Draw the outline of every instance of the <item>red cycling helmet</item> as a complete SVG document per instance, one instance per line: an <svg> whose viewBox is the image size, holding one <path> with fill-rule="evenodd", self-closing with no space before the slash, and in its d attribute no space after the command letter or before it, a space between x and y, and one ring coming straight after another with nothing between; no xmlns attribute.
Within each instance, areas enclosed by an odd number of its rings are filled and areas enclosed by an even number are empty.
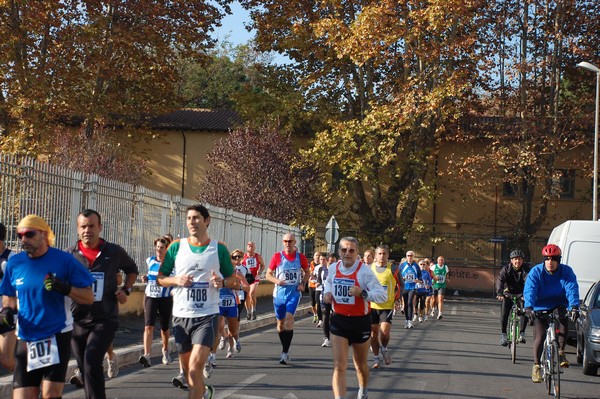
<svg viewBox="0 0 600 399"><path fill-rule="evenodd" d="M557 245L553 244L547 244L542 250L542 255L546 257L560 257L561 255L561 250Z"/></svg>

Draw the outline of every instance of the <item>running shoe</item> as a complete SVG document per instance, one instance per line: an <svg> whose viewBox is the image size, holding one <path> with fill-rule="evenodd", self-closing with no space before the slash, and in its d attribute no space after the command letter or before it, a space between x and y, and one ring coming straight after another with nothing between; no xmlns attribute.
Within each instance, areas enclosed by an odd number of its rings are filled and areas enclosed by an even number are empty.
<svg viewBox="0 0 600 399"><path fill-rule="evenodd" d="M140 364L145 368L151 367L151 359L149 354L145 354L145 355L140 356L139 361Z"/></svg>
<svg viewBox="0 0 600 399"><path fill-rule="evenodd" d="M502 333L500 339L500 345L503 346L508 346L508 342L507 335L508 334Z"/></svg>
<svg viewBox="0 0 600 399"><path fill-rule="evenodd" d="M168 350L163 350L162 352L163 356L162 359L162 363L165 365L170 364L172 361L170 354Z"/></svg>
<svg viewBox="0 0 600 399"><path fill-rule="evenodd" d="M522 344L526 343L526 339L523 332L519 336L518 341L520 343L524 343Z"/></svg>
<svg viewBox="0 0 600 399"><path fill-rule="evenodd" d="M560 367L563 368L567 368L571 365L570 364L566 358L564 352L564 351L559 350L559 359Z"/></svg>
<svg viewBox="0 0 600 399"><path fill-rule="evenodd" d="M434 317L435 315L435 309L432 309L431 313L430 314L431 317Z"/></svg>
<svg viewBox="0 0 600 399"><path fill-rule="evenodd" d="M118 376L119 372L119 368L116 355L115 356L112 360L107 356L106 355L107 363L107 376L110 378L114 378Z"/></svg>
<svg viewBox="0 0 600 399"><path fill-rule="evenodd" d="M252 320L256 320L256 311L252 311Z"/></svg>
<svg viewBox="0 0 600 399"><path fill-rule="evenodd" d="M421 323L423 322L423 317L419 316L418 318L418 322Z"/></svg>
<svg viewBox="0 0 600 399"><path fill-rule="evenodd" d="M251 312L247 312L247 320L251 320L252 319L252 315Z"/></svg>
<svg viewBox="0 0 600 399"><path fill-rule="evenodd" d="M428 317L426 313L423 317L423 321L426 321L424 322L428 321Z"/></svg>
<svg viewBox="0 0 600 399"><path fill-rule="evenodd" d="M213 367L211 363L208 361L207 361L204 366L203 371L203 377L207 379L211 377L213 371Z"/></svg>
<svg viewBox="0 0 600 399"><path fill-rule="evenodd" d="M242 349L241 343L239 342L239 338L238 340L234 339L234 347L233 349L235 353L240 353Z"/></svg>
<svg viewBox="0 0 600 399"><path fill-rule="evenodd" d="M417 316L418 315L414 314L412 319L412 323L413 322L417 321Z"/></svg>
<svg viewBox="0 0 600 399"><path fill-rule="evenodd" d="M209 385L205 385L205 390L204 399L212 399L215 391L213 386Z"/></svg>
<svg viewBox="0 0 600 399"><path fill-rule="evenodd" d="M542 379L541 370L540 365L536 364L534 364L532 370L531 378L534 383L541 383Z"/></svg>
<svg viewBox="0 0 600 399"><path fill-rule="evenodd" d="M439 313L437 317L438 321L439 320L443 318L442 313Z"/></svg>
<svg viewBox="0 0 600 399"><path fill-rule="evenodd" d="M408 323L408 327L406 327L410 329L413 328L413 324L412 321L408 320L407 323Z"/></svg>
<svg viewBox="0 0 600 399"><path fill-rule="evenodd" d="M380 361L379 356L374 356L373 361L372 369L379 369L380 367Z"/></svg>
<svg viewBox="0 0 600 399"><path fill-rule="evenodd" d="M382 350L382 354L384 362L387 365L391 364L392 360L388 350Z"/></svg>
<svg viewBox="0 0 600 399"><path fill-rule="evenodd" d="M318 317L315 313L313 316L313 321L311 322L316 323L317 323L318 319Z"/></svg>
<svg viewBox="0 0 600 399"><path fill-rule="evenodd" d="M325 337L323 342L321 346L324 347L331 347L331 343L329 339L330 338Z"/></svg>
<svg viewBox="0 0 600 399"><path fill-rule="evenodd" d="M215 353L210 353L210 354L207 361L210 363L213 368L217 368L216 355Z"/></svg>
<svg viewBox="0 0 600 399"><path fill-rule="evenodd" d="M218 345L218 350L223 350L225 347L226 340L225 337L221 337Z"/></svg>
<svg viewBox="0 0 600 399"><path fill-rule="evenodd" d="M283 365L289 365L290 363L289 353L283 352L281 354L281 359L280 357L279 363Z"/></svg>
<svg viewBox="0 0 600 399"><path fill-rule="evenodd" d="M405 322L404 328L407 329L409 328L409 322L407 319Z"/></svg>
<svg viewBox="0 0 600 399"><path fill-rule="evenodd" d="M172 379L172 385L177 388L184 389L188 389L188 387L186 383L184 374L181 371L177 376Z"/></svg>
<svg viewBox="0 0 600 399"><path fill-rule="evenodd" d="M321 328L323 324L321 320L319 320L316 326L317 328Z"/></svg>
<svg viewBox="0 0 600 399"><path fill-rule="evenodd" d="M69 380L70 384L74 385L78 388L82 388L84 386L83 381L83 379L80 370L77 368L76 368L73 375Z"/></svg>
<svg viewBox="0 0 600 399"><path fill-rule="evenodd" d="M233 358L233 352L230 347L227 351L226 358Z"/></svg>

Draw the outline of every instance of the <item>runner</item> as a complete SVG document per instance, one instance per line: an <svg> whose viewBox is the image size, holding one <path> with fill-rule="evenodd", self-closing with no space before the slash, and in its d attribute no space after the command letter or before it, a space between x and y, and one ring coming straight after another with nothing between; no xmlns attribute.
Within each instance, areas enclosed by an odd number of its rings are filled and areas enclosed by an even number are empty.
<svg viewBox="0 0 600 399"><path fill-rule="evenodd" d="M248 268L250 272L254 277L254 282L250 284L250 291L246 299L247 320L256 320L256 310L257 292L260 281L260 277L264 270L265 264L261 255L255 252L256 246L254 242L250 241L247 244L246 251L242 264Z"/></svg>

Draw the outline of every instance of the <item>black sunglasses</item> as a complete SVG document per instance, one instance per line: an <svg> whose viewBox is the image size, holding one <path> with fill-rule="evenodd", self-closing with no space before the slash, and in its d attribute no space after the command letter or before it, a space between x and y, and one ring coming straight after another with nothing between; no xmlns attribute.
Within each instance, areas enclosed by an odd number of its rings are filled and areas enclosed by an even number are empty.
<svg viewBox="0 0 600 399"><path fill-rule="evenodd" d="M231 257L231 259L238 260L238 259L242 259L244 257L240 255L235 255Z"/></svg>
<svg viewBox="0 0 600 399"><path fill-rule="evenodd" d="M32 238L36 236L38 232L33 230L32 231L28 231L24 233L17 233L17 236L19 240L23 239L23 237L28 238Z"/></svg>

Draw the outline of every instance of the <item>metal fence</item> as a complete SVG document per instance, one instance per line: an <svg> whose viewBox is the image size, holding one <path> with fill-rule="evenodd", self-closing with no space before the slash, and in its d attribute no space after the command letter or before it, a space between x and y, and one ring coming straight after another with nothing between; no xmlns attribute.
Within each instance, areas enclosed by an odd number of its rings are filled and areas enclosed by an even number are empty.
<svg viewBox="0 0 600 399"><path fill-rule="evenodd" d="M148 270L144 259L154 254L153 240L169 232L176 238L187 236L186 219L186 207L198 203L191 200L89 174L78 172L24 157L0 153L0 220L7 228L7 246L19 250L15 229L21 218L29 214L36 214L47 220L56 235L56 248L66 248L77 241L76 217L81 210L88 208L97 210L102 216L102 238L121 245L135 260L142 274ZM281 239L285 233L290 232L296 235L299 247L303 245L301 231L297 228L218 207L204 204L209 210L212 221L208 231L211 237L225 243L231 251L236 247L244 251L246 241L255 241L258 252L268 261L271 255L281 248Z"/></svg>

